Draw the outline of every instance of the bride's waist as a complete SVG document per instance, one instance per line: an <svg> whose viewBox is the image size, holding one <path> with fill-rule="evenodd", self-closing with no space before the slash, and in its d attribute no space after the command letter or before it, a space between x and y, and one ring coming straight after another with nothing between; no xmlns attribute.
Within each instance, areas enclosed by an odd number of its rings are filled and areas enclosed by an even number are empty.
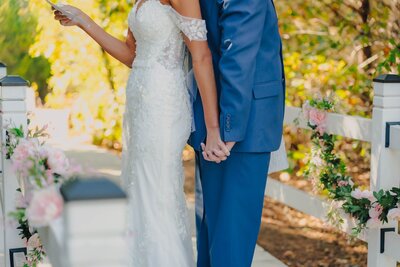
<svg viewBox="0 0 400 267"><path fill-rule="evenodd" d="M135 58L132 64L132 69L139 68L144 68L148 69L160 67L168 71L183 71L183 64L180 64L176 62L162 61L156 60L158 59L144 58Z"/></svg>

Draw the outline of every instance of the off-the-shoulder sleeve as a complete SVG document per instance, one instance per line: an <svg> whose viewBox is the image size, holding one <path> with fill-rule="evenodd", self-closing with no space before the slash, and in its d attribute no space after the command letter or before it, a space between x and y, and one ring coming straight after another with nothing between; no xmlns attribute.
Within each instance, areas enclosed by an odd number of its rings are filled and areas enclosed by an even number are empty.
<svg viewBox="0 0 400 267"><path fill-rule="evenodd" d="M174 20L177 26L187 38L191 41L206 41L207 39L207 33L206 24L205 20L183 16L176 11L175 9L171 8L171 13Z"/></svg>

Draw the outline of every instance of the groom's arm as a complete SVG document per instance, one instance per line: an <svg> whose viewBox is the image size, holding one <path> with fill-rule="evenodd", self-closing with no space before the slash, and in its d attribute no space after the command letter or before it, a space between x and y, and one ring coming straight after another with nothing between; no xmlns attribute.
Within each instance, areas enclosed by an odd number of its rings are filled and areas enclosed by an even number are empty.
<svg viewBox="0 0 400 267"><path fill-rule="evenodd" d="M220 118L224 141L241 142L245 137L251 106L252 90L254 84L256 64L256 57L260 47L262 35L267 9L267 0L252 0L248 1L240 0L226 0L222 7L219 24L221 28L221 50L222 54L219 64L221 89L220 102L221 113Z"/></svg>

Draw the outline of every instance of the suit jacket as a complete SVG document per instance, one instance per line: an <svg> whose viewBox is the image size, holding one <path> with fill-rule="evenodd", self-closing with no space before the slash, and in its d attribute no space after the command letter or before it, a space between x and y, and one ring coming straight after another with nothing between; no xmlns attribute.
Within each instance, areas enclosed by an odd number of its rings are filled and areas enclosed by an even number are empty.
<svg viewBox="0 0 400 267"><path fill-rule="evenodd" d="M203 18L206 22L208 33L208 41L212 54L219 101L221 136L224 141L233 141L237 142L232 151L238 152L270 152L278 149L281 141L284 110L285 82L282 53L282 45L278 27L278 21L274 5L272 0L200 0ZM192 133L189 142L195 149L200 150L200 143L206 139L206 130L202 105L199 93L198 92L193 104L195 125L196 131Z"/></svg>

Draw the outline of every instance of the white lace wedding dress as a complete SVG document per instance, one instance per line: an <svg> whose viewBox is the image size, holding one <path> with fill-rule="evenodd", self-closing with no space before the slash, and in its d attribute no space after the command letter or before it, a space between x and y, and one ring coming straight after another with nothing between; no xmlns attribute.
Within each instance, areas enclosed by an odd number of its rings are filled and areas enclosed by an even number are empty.
<svg viewBox="0 0 400 267"><path fill-rule="evenodd" d="M182 33L194 41L205 41L207 33L204 20L183 17L170 6L164 5L157 0L140 0L129 14L129 26L136 40L136 55L126 89L126 108L124 116L124 142L122 174L130 200L129 212L130 246L129 255L131 259L130 267L190 267L195 265L193 256L191 234L183 187L184 176L181 158L183 149L191 132L192 111L188 91L185 84L185 74L183 70L185 50Z"/></svg>

